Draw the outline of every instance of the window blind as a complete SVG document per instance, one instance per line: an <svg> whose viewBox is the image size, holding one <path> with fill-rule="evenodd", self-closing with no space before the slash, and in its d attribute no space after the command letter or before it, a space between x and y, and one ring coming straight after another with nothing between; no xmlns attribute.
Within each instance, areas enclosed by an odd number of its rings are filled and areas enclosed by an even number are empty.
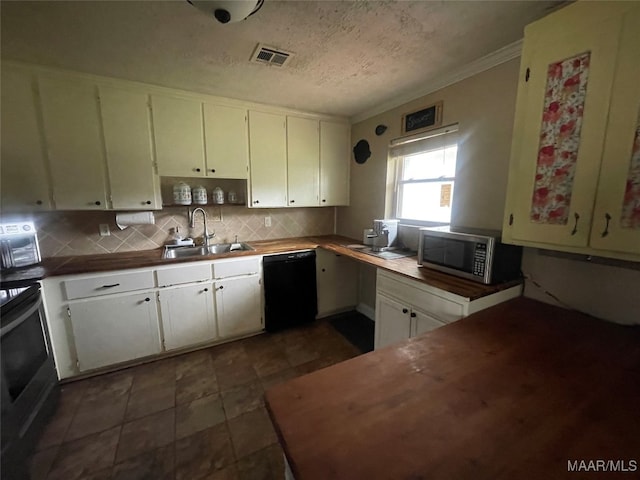
<svg viewBox="0 0 640 480"><path fill-rule="evenodd" d="M451 125L419 134L399 138L395 139L390 142L389 153L391 157L399 157L416 154L438 149L443 149L450 146L456 145L458 140L458 124Z"/></svg>

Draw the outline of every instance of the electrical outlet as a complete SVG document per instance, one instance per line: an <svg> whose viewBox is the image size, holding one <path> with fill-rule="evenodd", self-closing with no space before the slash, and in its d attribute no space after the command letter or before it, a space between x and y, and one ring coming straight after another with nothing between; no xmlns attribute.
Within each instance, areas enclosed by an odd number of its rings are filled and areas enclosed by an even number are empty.
<svg viewBox="0 0 640 480"><path fill-rule="evenodd" d="M271 218L270 216L266 216L265 218L264 216L264 223L265 227L271 227Z"/></svg>
<svg viewBox="0 0 640 480"><path fill-rule="evenodd" d="M100 236L104 237L105 236L111 236L109 226L108 224L99 224L99 232Z"/></svg>

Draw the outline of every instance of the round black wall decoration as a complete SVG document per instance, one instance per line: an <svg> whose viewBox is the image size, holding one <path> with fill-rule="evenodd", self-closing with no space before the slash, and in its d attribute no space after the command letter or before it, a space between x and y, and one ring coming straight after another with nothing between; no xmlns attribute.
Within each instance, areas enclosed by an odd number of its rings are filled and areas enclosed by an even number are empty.
<svg viewBox="0 0 640 480"><path fill-rule="evenodd" d="M381 124L377 126L376 125L375 132L377 136L382 136L380 135L384 134L388 127L385 125Z"/></svg>
<svg viewBox="0 0 640 480"><path fill-rule="evenodd" d="M366 161L371 155L369 144L366 140L362 139L363 140L359 140L353 149L353 151L356 163L361 164L365 163Z"/></svg>

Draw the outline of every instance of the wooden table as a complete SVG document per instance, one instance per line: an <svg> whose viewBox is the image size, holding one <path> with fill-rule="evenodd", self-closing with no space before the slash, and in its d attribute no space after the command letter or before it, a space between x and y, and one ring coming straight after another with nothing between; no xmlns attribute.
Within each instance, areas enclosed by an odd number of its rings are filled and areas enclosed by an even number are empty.
<svg viewBox="0 0 640 480"><path fill-rule="evenodd" d="M267 407L296 480L361 479L507 479L606 478L637 478L640 473L640 326L625 327L520 297L395 346L379 350L273 387L266 394ZM568 473L568 461L622 460L628 469L637 463L636 473Z"/></svg>

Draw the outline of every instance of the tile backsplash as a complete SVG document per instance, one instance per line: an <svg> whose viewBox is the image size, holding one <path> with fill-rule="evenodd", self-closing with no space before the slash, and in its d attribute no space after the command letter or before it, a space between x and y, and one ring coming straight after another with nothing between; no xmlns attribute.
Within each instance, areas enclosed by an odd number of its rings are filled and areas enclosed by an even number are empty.
<svg viewBox="0 0 640 480"><path fill-rule="evenodd" d="M201 215L197 215L195 229L188 228L187 207L171 207L155 212L155 224L132 226L121 231L115 224L115 212L51 212L34 214L42 258L73 255L104 254L118 252L154 249L163 246L170 238L170 229L178 227L183 236L200 237L203 232L203 221ZM240 206L227 206L219 207L211 206L206 208L209 233L215 232L216 236L212 241L216 243L232 242L237 234L238 241L251 241L303 236L330 234L334 233L335 220L335 208L327 207L321 208L251 209ZM111 235L101 237L98 232L100 223L109 225ZM265 217L271 217L271 227L265 227Z"/></svg>

